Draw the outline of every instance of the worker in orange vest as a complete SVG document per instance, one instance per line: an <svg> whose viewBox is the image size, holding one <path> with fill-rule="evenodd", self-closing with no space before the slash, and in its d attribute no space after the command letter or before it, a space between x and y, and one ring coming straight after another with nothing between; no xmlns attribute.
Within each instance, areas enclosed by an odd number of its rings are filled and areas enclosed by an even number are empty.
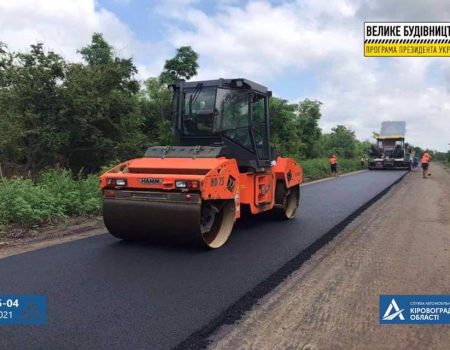
<svg viewBox="0 0 450 350"><path fill-rule="evenodd" d="M328 161L330 165L331 172L331 176L333 177L337 177L338 176L337 171L337 158L335 154L334 154L330 156Z"/></svg>
<svg viewBox="0 0 450 350"><path fill-rule="evenodd" d="M428 152L426 152L422 155L421 162L421 163L423 171L423 178L426 178L431 175L429 172L429 163L432 158Z"/></svg>

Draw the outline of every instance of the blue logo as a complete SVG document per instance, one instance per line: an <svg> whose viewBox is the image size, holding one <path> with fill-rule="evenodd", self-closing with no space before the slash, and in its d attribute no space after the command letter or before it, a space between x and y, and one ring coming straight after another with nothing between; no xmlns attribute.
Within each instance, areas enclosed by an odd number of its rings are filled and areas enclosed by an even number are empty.
<svg viewBox="0 0 450 350"><path fill-rule="evenodd" d="M379 320L380 324L450 324L450 295L381 295L379 302Z"/></svg>
<svg viewBox="0 0 450 350"><path fill-rule="evenodd" d="M402 313L404 309L400 309L397 304L394 298L392 298L391 302L386 310L386 311L383 316L382 320L387 320L391 321L397 317L401 320L404 321L405 319Z"/></svg>
<svg viewBox="0 0 450 350"><path fill-rule="evenodd" d="M46 297L41 295L0 295L0 325L12 325L16 324L27 325L36 325L45 324L47 320L46 309Z"/></svg>

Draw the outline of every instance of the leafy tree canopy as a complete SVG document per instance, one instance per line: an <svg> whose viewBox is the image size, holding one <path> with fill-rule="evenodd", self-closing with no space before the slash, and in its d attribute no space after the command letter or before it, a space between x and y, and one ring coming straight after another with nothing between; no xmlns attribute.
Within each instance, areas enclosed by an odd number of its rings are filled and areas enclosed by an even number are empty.
<svg viewBox="0 0 450 350"><path fill-rule="evenodd" d="M108 44L101 33L94 33L92 36L91 43L85 47L78 51L82 56L85 61L91 66L111 64L113 61L113 50L112 46Z"/></svg>
<svg viewBox="0 0 450 350"><path fill-rule="evenodd" d="M183 80L188 80L197 74L198 64L198 54L189 46L183 46L178 48L175 57L168 60L166 60L163 71L160 76L161 80L165 83L168 84Z"/></svg>
<svg viewBox="0 0 450 350"><path fill-rule="evenodd" d="M357 151L357 142L355 132L342 125L338 125L332 129L332 131L326 138L327 149L332 152L329 153L335 153L341 157L346 158L353 158L358 156Z"/></svg>

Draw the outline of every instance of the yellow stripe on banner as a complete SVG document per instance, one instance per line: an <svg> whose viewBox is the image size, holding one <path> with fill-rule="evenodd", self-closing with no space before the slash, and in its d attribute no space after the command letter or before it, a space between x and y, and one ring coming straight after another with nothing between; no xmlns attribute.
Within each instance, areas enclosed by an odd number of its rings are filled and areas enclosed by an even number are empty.
<svg viewBox="0 0 450 350"><path fill-rule="evenodd" d="M364 56L369 57L450 57L450 43L437 44L433 43L428 44L424 43L405 44L395 43L390 44L382 43L384 44L376 43L364 43Z"/></svg>

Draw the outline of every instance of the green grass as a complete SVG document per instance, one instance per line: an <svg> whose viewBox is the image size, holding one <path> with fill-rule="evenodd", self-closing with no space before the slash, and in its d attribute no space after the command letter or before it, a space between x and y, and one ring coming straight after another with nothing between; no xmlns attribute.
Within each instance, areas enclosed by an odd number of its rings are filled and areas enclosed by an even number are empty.
<svg viewBox="0 0 450 350"><path fill-rule="evenodd" d="M328 159L320 159L300 160L299 162L303 169L304 179L306 181L312 181L328 177L330 176L330 166L328 163ZM338 159L337 166L338 174L348 173L353 171L360 170L360 163L358 159Z"/></svg>
<svg viewBox="0 0 450 350"><path fill-rule="evenodd" d="M99 179L97 175L90 175L84 178L74 176L70 171L64 170L52 170L41 173L36 179L24 178L4 179L0 181L0 225L16 223L25 224L38 224L50 222L55 218L96 214L100 213Z"/></svg>

